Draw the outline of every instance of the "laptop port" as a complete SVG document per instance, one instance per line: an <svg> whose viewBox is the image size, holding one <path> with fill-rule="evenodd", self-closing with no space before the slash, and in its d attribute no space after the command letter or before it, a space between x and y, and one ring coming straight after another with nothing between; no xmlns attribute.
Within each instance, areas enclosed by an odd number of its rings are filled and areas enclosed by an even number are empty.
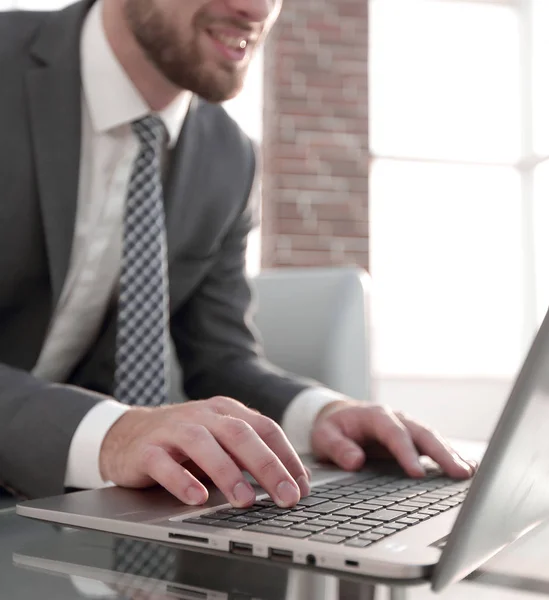
<svg viewBox="0 0 549 600"><path fill-rule="evenodd" d="M176 533L169 533L169 538L178 540L183 541L189 541L196 542L204 544L209 544L209 539L186 534Z"/></svg>
<svg viewBox="0 0 549 600"><path fill-rule="evenodd" d="M234 554L243 555L253 556L253 547L251 544L240 542L230 542L230 552Z"/></svg>
<svg viewBox="0 0 549 600"><path fill-rule="evenodd" d="M293 552L286 550L273 548L269 548L269 558L276 561L283 562L293 562Z"/></svg>
<svg viewBox="0 0 549 600"><path fill-rule="evenodd" d="M345 560L345 565L348 566L353 567L357 567L359 566L359 562L354 560Z"/></svg>
<svg viewBox="0 0 549 600"><path fill-rule="evenodd" d="M306 556L306 561L309 566L315 566L316 564L316 558L314 555L310 554Z"/></svg>

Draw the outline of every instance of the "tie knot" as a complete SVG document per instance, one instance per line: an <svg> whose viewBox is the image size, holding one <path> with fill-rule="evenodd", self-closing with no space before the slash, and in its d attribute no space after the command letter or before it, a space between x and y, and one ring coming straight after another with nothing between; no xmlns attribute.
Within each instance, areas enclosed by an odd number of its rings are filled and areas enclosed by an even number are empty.
<svg viewBox="0 0 549 600"><path fill-rule="evenodd" d="M132 129L138 138L140 143L158 150L161 144L164 140L166 129L162 120L157 115L149 115L132 123Z"/></svg>

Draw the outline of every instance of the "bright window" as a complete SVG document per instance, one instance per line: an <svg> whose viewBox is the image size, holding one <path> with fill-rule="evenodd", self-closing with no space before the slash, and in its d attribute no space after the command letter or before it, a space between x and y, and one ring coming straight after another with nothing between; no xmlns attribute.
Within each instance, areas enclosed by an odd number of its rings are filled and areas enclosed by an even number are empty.
<svg viewBox="0 0 549 600"><path fill-rule="evenodd" d="M521 362L528 337L525 322L531 288L536 290L537 306L549 303L549 261L542 262L548 277L528 281L526 263L532 241L526 222L533 226L530 205L549 223L549 162L537 168L534 198L528 196L528 182L539 159L534 153L533 141L525 138L525 121L537 117L535 151L549 153L549 87L546 76L549 65L549 45L545 30L549 17L549 1L533 0L536 18L529 21L524 1L501 0L370 0L371 16L370 94L372 170L371 177L371 268L374 285L374 370L378 375L444 377L511 377ZM536 257L549 256L549 245L545 234L536 244ZM538 113L527 103L534 95ZM529 35L536 21L537 37Z"/></svg>

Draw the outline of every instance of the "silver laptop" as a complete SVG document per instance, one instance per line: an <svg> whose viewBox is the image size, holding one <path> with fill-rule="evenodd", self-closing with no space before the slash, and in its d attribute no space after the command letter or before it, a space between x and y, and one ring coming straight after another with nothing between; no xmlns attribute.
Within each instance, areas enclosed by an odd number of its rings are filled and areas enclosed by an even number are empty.
<svg viewBox="0 0 549 600"><path fill-rule="evenodd" d="M257 503L251 509L233 509L219 492L212 490L208 503L200 508L183 506L165 491L158 489L139 491L114 488L82 492L22 503L17 508L19 515L78 527L99 530L121 535L310 566L331 571L361 574L388 580L431 580L433 589L437 591L467 575L499 551L549 517L549 314L544 320L521 369L474 481L454 482L433 471L423 480L411 480L391 464L375 465L359 473L351 474L306 461L313 471L313 491L292 510L278 508L258 487Z"/></svg>

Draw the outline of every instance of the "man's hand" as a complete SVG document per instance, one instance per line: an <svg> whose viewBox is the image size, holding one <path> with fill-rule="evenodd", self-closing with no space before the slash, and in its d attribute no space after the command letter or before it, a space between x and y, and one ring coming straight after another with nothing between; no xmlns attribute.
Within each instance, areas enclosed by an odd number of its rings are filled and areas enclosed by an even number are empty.
<svg viewBox="0 0 549 600"><path fill-rule="evenodd" d="M121 417L112 427L105 438L100 452L100 467L103 478L123 487L142 488L158 483L186 504L197 505L205 503L209 495L206 488L192 472L200 471L210 479L236 508L250 506L255 500L254 490L244 477L243 470L249 471L280 507L292 506L310 492L309 478L305 468L280 427L272 420L231 399L219 397L213 399L155 408L133 408Z"/></svg>
<svg viewBox="0 0 549 600"><path fill-rule="evenodd" d="M425 471L419 460L420 453L431 457L449 476L462 479L470 477L474 472L474 465L467 463L434 431L401 413L395 412L385 406L349 400L332 402L319 413L314 425L311 438L313 453L321 460L330 460L345 470L352 471L360 469L365 463L367 456L377 457L389 454L395 458L409 476L420 477L425 475Z"/></svg>

